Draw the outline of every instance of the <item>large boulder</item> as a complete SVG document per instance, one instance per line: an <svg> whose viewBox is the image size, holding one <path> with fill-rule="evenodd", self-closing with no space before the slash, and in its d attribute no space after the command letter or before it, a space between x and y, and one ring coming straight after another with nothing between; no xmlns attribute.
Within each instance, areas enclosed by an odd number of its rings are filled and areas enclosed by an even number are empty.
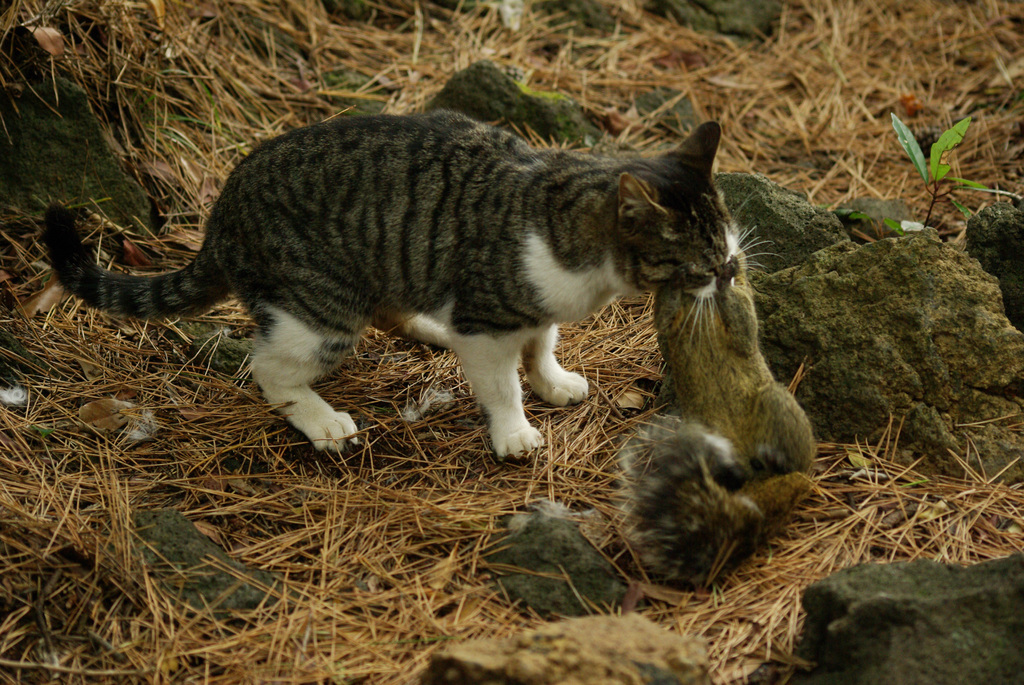
<svg viewBox="0 0 1024 685"><path fill-rule="evenodd" d="M99 121L92 112L85 92L79 86L58 77L55 81L37 84L26 90L15 103L0 95L0 117L6 129L0 138L0 205L40 215L50 201L85 204L100 211L117 224L149 232L151 224L151 206L141 186L121 169L120 163L108 146Z"/></svg>
<svg viewBox="0 0 1024 685"><path fill-rule="evenodd" d="M809 674L797 674L792 682L797 685L873 685L879 683L899 683L903 685L958 685L962 683L984 683L988 685L1020 684L1024 667L1024 555L1017 555L964 568L940 564L929 560L889 564L867 564L844 569L808 587L802 600L807 616L798 655L818 665Z"/></svg>
<svg viewBox="0 0 1024 685"><path fill-rule="evenodd" d="M754 246L747 251L752 264L764 271L770 272L804 262L812 252L835 244L845 242L849 239L839 219L833 213L809 204L804 195L785 188L758 174L724 173L716 175L715 183L734 219L741 229L750 230L750 236L743 241Z"/></svg>
<svg viewBox="0 0 1024 685"><path fill-rule="evenodd" d="M950 451L968 455L971 466L991 476L1002 471L1007 482L1024 480L1024 437L1011 424L1024 408L1024 336L1004 316L998 282L966 254L926 233L860 245L845 242L814 253L806 263L766 275L753 273L764 355L779 378L791 378L803 364L805 373L796 395L810 417L820 439L843 442L878 438L892 420L899 431L899 445L928 455L921 469L958 476L964 471ZM910 459L911 452L899 452L896 457Z"/></svg>
<svg viewBox="0 0 1024 685"><path fill-rule="evenodd" d="M622 616L599 616L573 619L546 625L536 630L505 639L480 639L445 648L432 655L430 665L423 677L423 685L641 685L710 685L706 651L702 640L671 634L635 613Z"/></svg>
<svg viewBox="0 0 1024 685"><path fill-rule="evenodd" d="M966 244L968 253L979 261L984 269L998 278L1007 317L1019 329L1024 330L1024 242L1024 211L1009 203L1001 202L984 209L970 218L967 225Z"/></svg>
<svg viewBox="0 0 1024 685"><path fill-rule="evenodd" d="M600 135L598 129L585 118L579 105L569 97L559 93L535 90L515 80L491 62L484 59L453 75L443 88L427 106L427 110L448 109L463 113L484 122L501 122L531 129L545 139L592 144Z"/></svg>

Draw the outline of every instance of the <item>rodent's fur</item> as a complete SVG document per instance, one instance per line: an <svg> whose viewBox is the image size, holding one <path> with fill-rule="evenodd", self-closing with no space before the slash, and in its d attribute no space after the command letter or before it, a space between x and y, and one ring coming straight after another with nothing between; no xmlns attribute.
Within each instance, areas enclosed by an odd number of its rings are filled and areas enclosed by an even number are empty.
<svg viewBox="0 0 1024 685"><path fill-rule="evenodd" d="M626 508L633 543L650 570L668 579L707 584L723 568L748 556L786 523L796 502L810 489L807 475L816 447L810 423L793 396L772 375L758 347L756 314L744 254L737 252L734 280L696 294L676 285L664 285L655 296L655 320L660 348L667 364L666 382L671 382L679 417L666 417L641 431L622 451Z"/></svg>

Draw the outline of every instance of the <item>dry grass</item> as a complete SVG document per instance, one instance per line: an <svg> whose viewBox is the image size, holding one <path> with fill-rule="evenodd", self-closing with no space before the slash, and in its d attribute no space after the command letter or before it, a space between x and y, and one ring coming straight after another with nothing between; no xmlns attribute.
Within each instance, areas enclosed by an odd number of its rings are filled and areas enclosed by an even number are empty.
<svg viewBox="0 0 1024 685"><path fill-rule="evenodd" d="M340 372L320 386L329 402L351 409L365 430L365 448L342 458L317 453L264 406L250 381L217 376L195 361L182 365L173 324L114 321L71 300L29 319L0 313L1 325L53 368L30 382L28 406L0 409L0 682L109 681L312 682L322 680L405 683L446 640L505 635L537 623L495 594L479 552L501 517L544 497L605 514L591 537L625 579L647 580L621 541L613 502L616 446L651 413L617 406L623 392L639 392L651 404L660 366L647 300L624 301L564 331L562 359L600 389L579 407L555 410L528 396L528 411L547 434L548 447L532 462L497 464L484 449L484 431L452 355L372 334ZM13 28L35 18L64 32L67 53L54 63L44 52L18 62L0 56L0 86L15 87L23 75L56 70L80 82L167 222L156 238L132 237L161 267L182 264L197 245L203 220L226 172L260 139L337 113L323 76L344 67L368 77L354 97L382 101L389 112L416 111L453 71L483 57L522 68L533 86L570 93L598 120L613 110L629 118L634 97L657 85L685 91L702 115L722 120L726 133L719 170L761 172L825 205L861 196L904 197L921 212L925 197L890 130L890 110L915 126L942 126L970 113L976 120L954 160L954 174L1020 193L1024 137L1020 128L1024 5L1006 0L859 3L851 0L788 2L777 35L761 46L741 47L639 12L635 2L609 3L621 23L614 37L592 35L563 21L528 13L518 34L502 29L495 8L483 6L455 14L426 3L381 3L374 24L332 21L315 0L199 3L214 16L189 16L190 3L137 3L14 1L0 20L1 46L31 39ZM716 683L733 682L765 659L789 664L801 621L798 596L807 584L851 563L929 558L967 564L1024 549L1024 492L965 473L963 480L925 478L889 463L890 440L874 449L822 444L815 490L786 535L707 593L651 588L644 614L671 630L708 637ZM233 620L186 612L168 600L128 550L132 510L176 507L240 561L281 575L294 594ZM4 216L1 294L8 306L29 300L48 276L33 217ZM80 404L112 396L128 397L157 423L151 440L86 433L76 423ZM619 137L644 150L675 141L675 134L641 117ZM405 422L399 411L433 389L450 390L456 400L422 421ZM250 329L240 310L230 302L204 317L244 336ZM908 93L925 107L910 119L898 101ZM943 228L954 237L963 229L955 214L943 213ZM850 468L850 452L869 459L867 469ZM990 196L966 196L967 205L980 208ZM118 231L95 226L107 246Z"/></svg>

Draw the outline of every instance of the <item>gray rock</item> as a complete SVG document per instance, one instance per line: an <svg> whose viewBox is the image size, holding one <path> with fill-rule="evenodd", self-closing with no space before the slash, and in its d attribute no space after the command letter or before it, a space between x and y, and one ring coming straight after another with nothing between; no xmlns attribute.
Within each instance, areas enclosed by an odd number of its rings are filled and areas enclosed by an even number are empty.
<svg viewBox="0 0 1024 685"><path fill-rule="evenodd" d="M542 615L581 616L592 612L591 607L580 602L580 596L599 607L612 607L620 604L626 589L617 579L613 568L582 535L576 523L541 511L530 513L514 515L508 521L508 534L495 541L495 550L486 554L489 563L517 567L533 573L518 573L499 570L498 584L513 601L519 600Z"/></svg>
<svg viewBox="0 0 1024 685"><path fill-rule="evenodd" d="M772 33L781 13L781 3L776 0L649 0L646 5L646 10L674 19L698 31L720 33L742 40L758 40Z"/></svg>
<svg viewBox="0 0 1024 685"><path fill-rule="evenodd" d="M339 68L321 75L322 88L328 91L343 92L354 92L368 84L373 79L357 71L345 68ZM380 100L351 97L340 95L327 95L331 102L343 110L346 115L378 114L383 111L385 103Z"/></svg>
<svg viewBox="0 0 1024 685"><path fill-rule="evenodd" d="M331 14L337 14L349 19L360 21L370 18L373 8L366 0L321 0L326 11Z"/></svg>
<svg viewBox="0 0 1024 685"><path fill-rule="evenodd" d="M91 111L85 92L73 83L57 77L56 82L37 84L23 93L15 110L7 97L0 97L0 116L7 131L0 136L0 205L12 207L25 212L40 214L51 201L91 204L117 224L150 232L151 208L145 193L136 181L125 173L106 143L100 123Z"/></svg>
<svg viewBox="0 0 1024 685"><path fill-rule="evenodd" d="M491 62L485 60L476 63L452 76L441 91L427 106L427 110L448 109L460 112L484 122L500 121L522 127L529 127L545 139L593 144L600 136L598 129L585 118L581 108L570 97L554 92L536 91L514 80Z"/></svg>
<svg viewBox="0 0 1024 685"><path fill-rule="evenodd" d="M798 655L818 664L809 674L797 674L792 682L801 685L873 685L877 683L899 683L903 685L959 685L963 683L1020 684L1024 667L1024 556L1017 555L964 568L922 560L907 563L871 564L844 569L807 588L802 601L807 617Z"/></svg>
<svg viewBox="0 0 1024 685"><path fill-rule="evenodd" d="M708 660L703 640L675 635L634 613L621 616L600 616L572 619L542 626L538 629L505 639L478 639L448 647L434 653L422 680L423 685L595 685L710 685Z"/></svg>
<svg viewBox="0 0 1024 685"><path fill-rule="evenodd" d="M36 373L45 372L50 368L47 364L28 351L11 332L2 327L0 327L0 355L0 387L5 387L17 384L24 375Z"/></svg>
<svg viewBox="0 0 1024 685"><path fill-rule="evenodd" d="M227 330L222 327L209 324L192 322L179 324L179 328L191 337L189 344L189 358L204 364L213 370L228 376L237 376L242 370L246 361L253 353L253 340L244 338L240 339L229 337Z"/></svg>
<svg viewBox="0 0 1024 685"><path fill-rule="evenodd" d="M979 261L984 269L998 279L1007 318L1019 329L1024 330L1024 232L1024 211L1009 203L1001 202L984 209L970 218L967 225L966 244L968 253Z"/></svg>
<svg viewBox="0 0 1024 685"><path fill-rule="evenodd" d="M617 23L606 7L596 0L541 0L533 4L533 8L549 14L562 13L565 20L574 21L576 24L601 31L608 32L613 31Z"/></svg>
<svg viewBox="0 0 1024 685"><path fill-rule="evenodd" d="M925 233L859 246L846 242L814 253L806 263L770 274L752 274L761 326L762 351L779 378L790 378L804 362L806 373L796 394L823 441L876 440L892 418L901 429L899 446L925 453L922 470L953 475L962 475L962 468L947 450L963 452L969 439L978 449L970 449L970 464L992 476L1024 455L1024 437L1003 418L1018 414L1024 406L1024 336L1004 316L997 282L970 257ZM1024 479L1023 458L1002 475L1008 483ZM897 456L909 460L910 452Z"/></svg>
<svg viewBox="0 0 1024 685"><path fill-rule="evenodd" d="M209 607L218 612L225 612L254 609L267 599L267 588L274 588L280 583L273 575L265 571L249 568L231 558L187 519L174 509L137 512L134 516L135 532L139 539L138 550L147 566L147 571L160 578L165 591L196 610L203 610ZM234 570L234 575L218 568L225 566Z"/></svg>
<svg viewBox="0 0 1024 685"><path fill-rule="evenodd" d="M680 135L687 133L701 122L695 111L691 99L682 96L681 92L670 88L658 87L653 90L643 93L636 98L635 103L638 112L645 116L657 111L669 102L675 100L674 104L667 107L657 115L655 123L659 124Z"/></svg>
<svg viewBox="0 0 1024 685"><path fill-rule="evenodd" d="M849 230L856 228L866 235L873 237L882 237L892 233L883 223L884 219L891 219L900 222L913 220L907 203L901 199L858 198L842 205L836 212L844 226ZM850 213L857 213L866 215L868 219L853 218Z"/></svg>
<svg viewBox="0 0 1024 685"><path fill-rule="evenodd" d="M716 186L724 195L726 204L739 226L744 229L753 227L753 232L748 241L771 241L758 245L748 252L763 271L771 272L803 262L811 253L834 244L848 242L848 237L840 221L832 212L810 205L803 195L782 187L761 175L728 173L716 175Z"/></svg>

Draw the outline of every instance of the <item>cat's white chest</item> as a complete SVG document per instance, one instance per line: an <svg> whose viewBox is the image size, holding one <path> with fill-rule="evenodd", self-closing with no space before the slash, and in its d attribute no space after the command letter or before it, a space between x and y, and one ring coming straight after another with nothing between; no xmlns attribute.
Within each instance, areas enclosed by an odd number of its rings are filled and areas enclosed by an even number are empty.
<svg viewBox="0 0 1024 685"><path fill-rule="evenodd" d="M615 298L633 291L615 270L610 256L599 266L580 271L570 270L561 265L545 241L539 235L531 234L525 240L523 263L529 280L539 291L542 303L556 321L571 321L581 319L607 304Z"/></svg>

